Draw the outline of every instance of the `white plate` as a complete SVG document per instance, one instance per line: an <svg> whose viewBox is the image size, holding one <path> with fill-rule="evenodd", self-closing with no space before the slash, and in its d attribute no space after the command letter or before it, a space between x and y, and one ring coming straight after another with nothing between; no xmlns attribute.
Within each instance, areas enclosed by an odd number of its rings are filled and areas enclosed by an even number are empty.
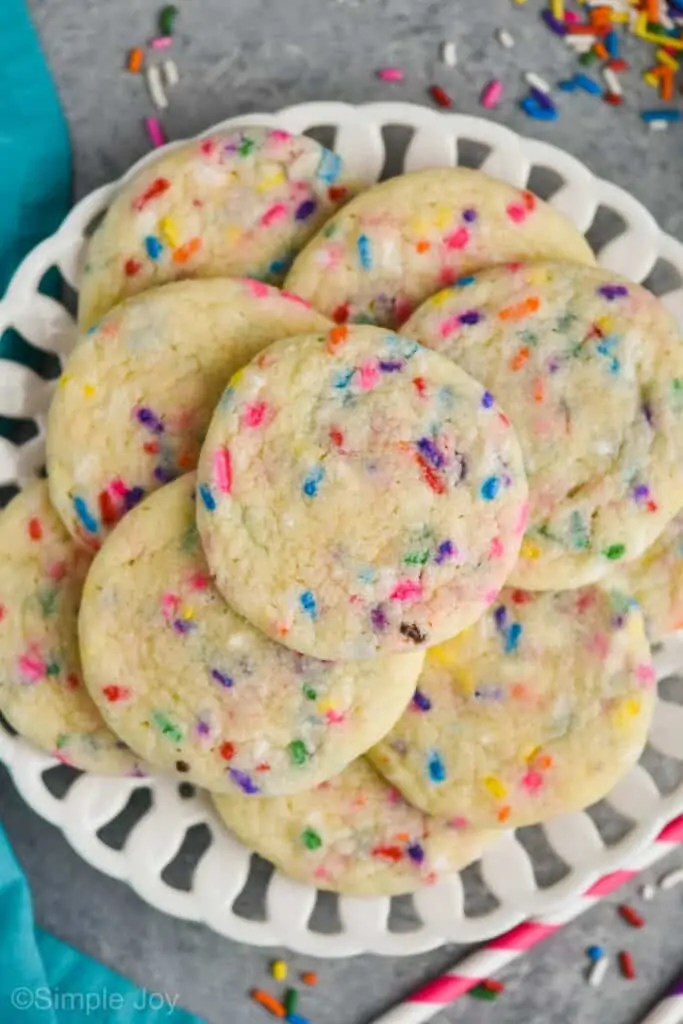
<svg viewBox="0 0 683 1024"><path fill-rule="evenodd" d="M183 797L180 786L166 778L113 780L81 774L62 795L55 795L45 778L55 774L56 762L0 728L0 752L27 804L59 829L83 859L113 877L127 881L145 901L175 917L203 922L232 939L259 945L281 944L310 955L343 956L365 951L395 955L413 954L448 942L474 942L496 935L532 914L547 912L650 843L666 821L683 811L683 711L668 688L670 700L660 698L646 754L641 762L598 808L505 836L484 855L481 865L414 896L415 926L406 931L405 902L401 930L394 929L390 899L339 898L339 931L322 934L309 924L318 893L275 872L266 882L264 919L249 918L232 907L248 881L252 860L248 850L223 830L203 793ZM663 299L683 324L683 246L661 231L651 215L628 193L593 176L581 163L551 145L521 137L492 122L401 103L386 103L355 107L337 103L314 103L290 107L274 115L259 114L230 120L209 130L259 122L299 132L325 126L334 128L334 146L355 174L369 182L380 177L388 155L385 140L410 137L402 157L391 156L393 171L467 162L473 154L485 152L481 168L520 187L548 180L558 185L549 202L587 233L601 206L618 226L599 253L600 263L639 282L664 260L679 285ZM73 344L76 327L68 311L58 302L37 292L45 271L56 265L65 281L76 290L86 228L109 201L119 182L91 193L73 209L56 234L33 250L18 269L0 306L0 333L11 326L32 344L63 359ZM20 447L0 438L0 485L26 482L43 463L46 413L54 385L18 363L0 359L0 415L33 420L38 434ZM207 846L183 889L164 870L175 859L191 826L208 827ZM112 848L98 832L119 815L131 798L141 804L122 848ZM675 674L683 664L683 641L674 637L656 655L659 679ZM136 790L147 790L153 800L147 810ZM129 176L156 155L152 152L131 169Z"/></svg>

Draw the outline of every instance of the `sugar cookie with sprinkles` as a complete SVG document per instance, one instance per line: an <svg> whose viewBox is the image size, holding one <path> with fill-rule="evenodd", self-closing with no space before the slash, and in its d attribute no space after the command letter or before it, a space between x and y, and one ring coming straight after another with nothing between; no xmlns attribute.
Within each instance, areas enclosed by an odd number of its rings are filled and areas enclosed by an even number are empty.
<svg viewBox="0 0 683 1024"><path fill-rule="evenodd" d="M251 276L279 285L297 251L358 188L345 172L340 157L309 138L263 127L243 127L211 134L183 145L154 159L122 186L88 245L79 298L79 325L87 329L124 298L174 280L200 277Z"/></svg>
<svg viewBox="0 0 683 1024"><path fill-rule="evenodd" d="M655 702L655 676L641 612L634 600L622 593L592 586L563 592L531 592L506 588L480 621L457 638L429 650L411 705L391 732L368 755L374 765L418 808L480 828L523 826L581 809L603 797L637 760L645 744Z"/></svg>
<svg viewBox="0 0 683 1024"><path fill-rule="evenodd" d="M592 265L595 259L586 240L565 217L528 191L522 191L477 171L464 168L437 168L410 173L382 182L357 196L322 228L295 260L285 286L308 299L319 310L339 322L374 323L395 328L400 326L420 303L461 276L489 265L524 259L562 259Z"/></svg>
<svg viewBox="0 0 683 1024"><path fill-rule="evenodd" d="M275 864L286 875L320 889L361 896L398 895L438 883L445 874L456 872L476 860L496 834L472 829L460 823L433 818L410 806L393 787L386 783L362 757L339 774L313 790L288 798L249 800L240 796L214 797L215 806L224 822L248 847Z"/></svg>
<svg viewBox="0 0 683 1024"><path fill-rule="evenodd" d="M266 634L299 651L325 659L360 659L432 645L473 623L496 596L517 557L527 513L527 487L518 442L508 420L489 393L447 359L389 331L373 327L343 325L322 334L278 341L234 377L214 414L199 461L198 526L213 576L228 602Z"/></svg>
<svg viewBox="0 0 683 1024"><path fill-rule="evenodd" d="M214 791L239 791L249 796L284 794L309 788L337 773L389 730L408 703L423 662L422 651L406 656L389 656L366 663L331 664L304 657L266 638L231 610L213 586L196 531L194 474L189 474L150 496L119 524L95 558L85 586L79 626L86 684L107 721L146 761Z"/></svg>
<svg viewBox="0 0 683 1024"><path fill-rule="evenodd" d="M63 762L77 768L103 774L136 775L143 773L139 761L106 725L82 682L77 635L77 616L81 593L91 556L71 539L50 504L46 482L37 480L29 484L0 514L0 712L20 735Z"/></svg>
<svg viewBox="0 0 683 1024"><path fill-rule="evenodd" d="M520 438L529 482L530 502L529 527L510 583L532 589L567 589L602 579L620 563L639 558L683 505L683 346L673 319L657 298L648 291L605 270L550 262L494 268L461 279L451 288L428 300L407 322L403 332L448 357L483 383L504 406Z"/></svg>
<svg viewBox="0 0 683 1024"><path fill-rule="evenodd" d="M71 534L96 550L117 521L147 494L196 466L199 450L214 407L230 376L263 348L278 338L326 328L328 321L296 298L252 279L213 279L172 283L130 299L115 308L74 348L56 390L48 418L47 459L51 499Z"/></svg>
<svg viewBox="0 0 683 1024"><path fill-rule="evenodd" d="M656 541L639 559L624 565L608 577L609 584L631 593L637 600L644 615L648 635L651 642L658 642L673 633L683 629L683 511L675 517Z"/></svg>

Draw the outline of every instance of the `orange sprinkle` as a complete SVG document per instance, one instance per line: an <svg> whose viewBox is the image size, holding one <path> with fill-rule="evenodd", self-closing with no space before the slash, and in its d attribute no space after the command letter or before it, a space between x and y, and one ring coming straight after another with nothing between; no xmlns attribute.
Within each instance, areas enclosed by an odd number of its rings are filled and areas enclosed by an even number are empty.
<svg viewBox="0 0 683 1024"><path fill-rule="evenodd" d="M605 46L602 42L594 43L593 51L601 60L605 60L609 58L609 54Z"/></svg>
<svg viewBox="0 0 683 1024"><path fill-rule="evenodd" d="M530 352L528 346L524 346L515 354L510 363L510 368L515 372L520 370L528 360Z"/></svg>
<svg viewBox="0 0 683 1024"><path fill-rule="evenodd" d="M669 102L673 99L674 87L674 71L670 68L666 68L664 73L662 74L660 84L660 96L663 101Z"/></svg>
<svg viewBox="0 0 683 1024"><path fill-rule="evenodd" d="M178 456L177 461L180 468L190 470L196 465L196 460L189 452L181 452Z"/></svg>
<svg viewBox="0 0 683 1024"><path fill-rule="evenodd" d="M307 985L313 987L318 984L318 976L316 972L309 972L311 971L302 973L301 978L302 982Z"/></svg>
<svg viewBox="0 0 683 1024"><path fill-rule="evenodd" d="M659 22L659 0L646 0L645 5L644 5L647 12L647 20L651 22Z"/></svg>
<svg viewBox="0 0 683 1024"><path fill-rule="evenodd" d="M426 240L421 240L416 243L415 248L418 253L423 253L429 250L431 246L430 242Z"/></svg>
<svg viewBox="0 0 683 1024"><path fill-rule="evenodd" d="M516 699L524 699L527 695L527 688L525 684L519 683L515 683L511 688L511 695Z"/></svg>
<svg viewBox="0 0 683 1024"><path fill-rule="evenodd" d="M545 398L545 394L544 381L542 377L538 377L534 384L533 393L534 401L539 404L543 402Z"/></svg>
<svg viewBox="0 0 683 1024"><path fill-rule="evenodd" d="M175 251L172 258L175 263L185 263L198 251L201 245L201 240L198 236L190 240Z"/></svg>
<svg viewBox="0 0 683 1024"><path fill-rule="evenodd" d="M274 1017L282 1018L286 1018L286 1011L284 1005L268 993L263 990L257 989L251 990L251 997L253 1001L259 1004L269 1011Z"/></svg>
<svg viewBox="0 0 683 1024"><path fill-rule="evenodd" d="M333 352L338 347L342 345L347 340L349 332L348 327L342 324L335 327L329 331L327 348L329 352Z"/></svg>
<svg viewBox="0 0 683 1024"><path fill-rule="evenodd" d="M137 47L130 51L127 64L127 69L129 72L136 73L140 72L143 64L144 56L143 48Z"/></svg>
<svg viewBox="0 0 683 1024"><path fill-rule="evenodd" d="M506 821L509 817L511 813L511 807L508 805L504 805L498 812L497 817L500 822Z"/></svg>
<svg viewBox="0 0 683 1024"><path fill-rule="evenodd" d="M534 758L533 763L536 768L540 770L549 770L553 765L553 758L548 754L539 754Z"/></svg>
<svg viewBox="0 0 683 1024"><path fill-rule="evenodd" d="M501 309L498 314L499 319L506 321L518 321L537 311L540 307L540 299L536 296L532 296L517 304Z"/></svg>

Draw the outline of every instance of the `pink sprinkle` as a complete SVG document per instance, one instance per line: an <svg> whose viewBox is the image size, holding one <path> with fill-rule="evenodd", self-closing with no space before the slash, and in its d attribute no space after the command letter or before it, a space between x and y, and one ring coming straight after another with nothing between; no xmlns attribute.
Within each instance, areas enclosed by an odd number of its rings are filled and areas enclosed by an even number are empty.
<svg viewBox="0 0 683 1024"><path fill-rule="evenodd" d="M229 448L224 447L216 450L213 457L213 470L214 482L217 488L223 493L230 494L232 489L232 468Z"/></svg>
<svg viewBox="0 0 683 1024"><path fill-rule="evenodd" d="M538 791L543 785L543 777L538 771L529 770L522 778L521 782L525 789L533 793Z"/></svg>
<svg viewBox="0 0 683 1024"><path fill-rule="evenodd" d="M655 681L655 675L653 667L651 665L641 664L636 667L636 677L644 686L649 687L653 685Z"/></svg>
<svg viewBox="0 0 683 1024"><path fill-rule="evenodd" d="M501 80L495 79L486 84L481 96L481 104L484 108L489 109L496 107L501 101L503 97L503 84Z"/></svg>
<svg viewBox="0 0 683 1024"><path fill-rule="evenodd" d="M376 73L377 78L386 81L403 81L405 77L403 70L397 67L386 67L378 70Z"/></svg>
<svg viewBox="0 0 683 1024"><path fill-rule="evenodd" d="M250 290L255 297L260 298L266 298L270 293L270 289L265 283L249 278L243 278L242 281L246 287Z"/></svg>
<svg viewBox="0 0 683 1024"><path fill-rule="evenodd" d="M261 225L266 227L287 216L287 209L284 203L278 203L268 209L262 216L260 221Z"/></svg>
<svg viewBox="0 0 683 1024"><path fill-rule="evenodd" d="M597 656L599 660L605 660L609 652L609 641L606 635L602 633L596 633L590 640L587 647Z"/></svg>
<svg viewBox="0 0 683 1024"><path fill-rule="evenodd" d="M573 11L566 11L564 17L564 21L569 24L575 24L579 22L579 16L577 12Z"/></svg>
<svg viewBox="0 0 683 1024"><path fill-rule="evenodd" d="M359 366L359 387L365 390L369 390L375 387L380 377L379 370L375 362L369 362Z"/></svg>
<svg viewBox="0 0 683 1024"><path fill-rule="evenodd" d="M190 577L189 582L191 587L196 590L203 590L208 586L209 578L205 573L197 572Z"/></svg>
<svg viewBox="0 0 683 1024"><path fill-rule="evenodd" d="M162 613L167 620L175 617L180 603L179 598L175 595L170 593L166 593L162 596L161 601Z"/></svg>
<svg viewBox="0 0 683 1024"><path fill-rule="evenodd" d="M46 666L43 660L38 657L33 655L26 654L20 656L18 660L19 668L22 674L31 682L35 682L45 675Z"/></svg>
<svg viewBox="0 0 683 1024"><path fill-rule="evenodd" d="M63 764L68 766L72 766L72 760L70 756L62 750L55 749L52 753L55 758Z"/></svg>
<svg viewBox="0 0 683 1024"><path fill-rule="evenodd" d="M260 402L256 403L251 403L246 406L242 414L241 421L243 426L247 427L254 428L264 425L271 419L270 410L265 402Z"/></svg>
<svg viewBox="0 0 683 1024"><path fill-rule="evenodd" d="M421 598L423 593L422 586L419 582L411 580L404 580L398 582L390 595L392 600L404 601L408 601Z"/></svg>
<svg viewBox="0 0 683 1024"><path fill-rule="evenodd" d="M326 712L326 720L328 724L340 724L344 722L345 716L343 712L339 712L334 710L330 710Z"/></svg>
<svg viewBox="0 0 683 1024"><path fill-rule="evenodd" d="M148 135L153 148L158 148L166 144L166 139L164 131L158 119L151 116L145 119L145 123Z"/></svg>
<svg viewBox="0 0 683 1024"><path fill-rule="evenodd" d="M57 582L64 578L67 570L66 563L63 561L59 561L50 566L47 571L48 576L53 580Z"/></svg>
<svg viewBox="0 0 683 1024"><path fill-rule="evenodd" d="M527 211L526 207L520 204L512 203L508 205L508 206L506 211L510 219L517 224L524 222L527 216Z"/></svg>
<svg viewBox="0 0 683 1024"><path fill-rule="evenodd" d="M283 142L288 141L292 137L290 133L284 130L278 129L272 129L269 133L268 139L274 141Z"/></svg>
<svg viewBox="0 0 683 1024"><path fill-rule="evenodd" d="M492 590L485 593L483 599L486 606L488 607L494 603L498 596L500 592L499 590Z"/></svg>
<svg viewBox="0 0 683 1024"><path fill-rule="evenodd" d="M525 532L528 520L530 507L528 502L525 502L521 507L516 529L516 535L519 536Z"/></svg>
<svg viewBox="0 0 683 1024"><path fill-rule="evenodd" d="M469 827L469 823L468 819L462 816L457 816L449 820L448 824L452 827L456 829L465 829Z"/></svg>
<svg viewBox="0 0 683 1024"><path fill-rule="evenodd" d="M109 485L109 490L114 494L120 497L124 497L127 493L127 489L125 484L121 478L114 478Z"/></svg>
<svg viewBox="0 0 683 1024"><path fill-rule="evenodd" d="M152 49L159 50L167 49L171 47L173 40L171 36L159 36L161 37L156 37L150 40L149 44Z"/></svg>
<svg viewBox="0 0 683 1024"><path fill-rule="evenodd" d="M281 297L301 305L305 308L310 309L312 308L309 302L294 293L289 292L285 290L280 291Z"/></svg>
<svg viewBox="0 0 683 1024"><path fill-rule="evenodd" d="M489 550L489 557L492 559L502 558L506 550L499 537L494 537L491 542Z"/></svg>
<svg viewBox="0 0 683 1024"><path fill-rule="evenodd" d="M439 332L444 339L462 326L459 314L455 314L442 321L439 327Z"/></svg>
<svg viewBox="0 0 683 1024"><path fill-rule="evenodd" d="M470 240L470 233L468 229L464 227L461 227L454 232L444 238L447 248L460 250L466 247Z"/></svg>

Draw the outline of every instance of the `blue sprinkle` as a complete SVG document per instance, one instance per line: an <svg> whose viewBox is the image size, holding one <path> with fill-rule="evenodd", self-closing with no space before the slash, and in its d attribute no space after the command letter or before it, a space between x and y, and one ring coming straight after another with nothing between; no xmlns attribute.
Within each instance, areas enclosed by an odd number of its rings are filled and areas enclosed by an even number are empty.
<svg viewBox="0 0 683 1024"><path fill-rule="evenodd" d="M436 468L443 468L446 462L445 458L433 441L429 437L424 437L418 440L416 447L424 459Z"/></svg>
<svg viewBox="0 0 683 1024"><path fill-rule="evenodd" d="M453 287L466 287L474 284L476 279L475 275L464 275L456 280Z"/></svg>
<svg viewBox="0 0 683 1024"><path fill-rule="evenodd" d="M289 269L293 261L293 257L289 256L288 257L277 259L270 264L268 269L270 274L279 274L286 273Z"/></svg>
<svg viewBox="0 0 683 1024"><path fill-rule="evenodd" d="M446 769L440 755L437 751L432 751L429 755L427 765L428 773L431 781L435 783L439 783L444 781L446 777Z"/></svg>
<svg viewBox="0 0 683 1024"><path fill-rule="evenodd" d="M482 397L482 406L487 409L491 408L495 402L493 395L489 391L485 391Z"/></svg>
<svg viewBox="0 0 683 1024"><path fill-rule="evenodd" d="M614 59L618 58L619 54L619 39L616 32L613 28L604 39L604 44L611 58Z"/></svg>
<svg viewBox="0 0 683 1024"><path fill-rule="evenodd" d="M211 677L221 685L226 688L230 688L234 686L234 682L233 678L217 669L211 669Z"/></svg>
<svg viewBox="0 0 683 1024"><path fill-rule="evenodd" d="M348 368L350 369L343 370L336 374L333 379L333 387L337 389L343 389L347 387L351 380L355 372L354 368Z"/></svg>
<svg viewBox="0 0 683 1024"><path fill-rule="evenodd" d="M517 650L518 644L523 631L522 626L517 623L510 624L505 645L505 653L512 653Z"/></svg>
<svg viewBox="0 0 683 1024"><path fill-rule="evenodd" d="M423 847L418 843L413 843L407 847L407 852L410 859L417 864L422 864L424 860L425 854Z"/></svg>
<svg viewBox="0 0 683 1024"><path fill-rule="evenodd" d="M305 591L300 596L299 601L302 609L311 619L315 620L317 617L317 604L314 596L311 591Z"/></svg>
<svg viewBox="0 0 683 1024"><path fill-rule="evenodd" d="M291 1013L286 1016L285 1020L285 1024L310 1024L310 1020L296 1013Z"/></svg>
<svg viewBox="0 0 683 1024"><path fill-rule="evenodd" d="M658 110L650 110L641 112L641 119L646 123L656 121L679 122L683 117L683 113L677 109L662 109Z"/></svg>
<svg viewBox="0 0 683 1024"><path fill-rule="evenodd" d="M333 184L337 179L341 170L342 162L340 157L336 154L327 149L323 149L317 171L317 177L328 184Z"/></svg>
<svg viewBox="0 0 683 1024"><path fill-rule="evenodd" d="M250 776L246 773L234 768L230 768L228 772L229 777L236 785L240 787L245 794L250 795L254 795L260 792L259 788L253 781Z"/></svg>
<svg viewBox="0 0 683 1024"><path fill-rule="evenodd" d="M486 479L482 485L480 491L482 498L487 501L491 501L495 499L499 492L500 488L500 478L493 476Z"/></svg>
<svg viewBox="0 0 683 1024"><path fill-rule="evenodd" d="M88 532L96 534L98 531L98 523L96 519L90 512L84 499L80 496L73 499L74 510L79 521L84 528Z"/></svg>
<svg viewBox="0 0 683 1024"><path fill-rule="evenodd" d="M596 945L591 945L586 951L587 955L591 961L595 962L601 959L604 955L604 951L603 947Z"/></svg>
<svg viewBox="0 0 683 1024"><path fill-rule="evenodd" d="M494 618L496 625L498 629L504 629L507 617L507 612L506 607L502 605L497 607L494 613Z"/></svg>
<svg viewBox="0 0 683 1024"><path fill-rule="evenodd" d="M432 704L429 698L423 692L418 689L416 689L412 699L412 702L415 708L422 711L428 711L432 709Z"/></svg>
<svg viewBox="0 0 683 1024"><path fill-rule="evenodd" d="M576 85L573 79L566 79L568 80L563 80L557 83L559 89L564 92L572 92L576 90Z"/></svg>
<svg viewBox="0 0 683 1024"><path fill-rule="evenodd" d="M532 97L528 96L523 99L520 103L520 107L527 115L533 119L541 121L554 121L558 119L558 113L555 108L549 109L543 106Z"/></svg>
<svg viewBox="0 0 683 1024"><path fill-rule="evenodd" d="M593 95L602 95L603 89L602 85L583 73L578 73L574 75L574 82L575 86Z"/></svg>
<svg viewBox="0 0 683 1024"><path fill-rule="evenodd" d="M157 260L163 250L163 246L159 239L154 236L147 236L144 241L145 246L148 256L153 260Z"/></svg>
<svg viewBox="0 0 683 1024"><path fill-rule="evenodd" d="M447 540L439 544L435 558L435 562L438 564L442 564L454 554L454 547L451 540Z"/></svg>
<svg viewBox="0 0 683 1024"><path fill-rule="evenodd" d="M372 257L370 240L367 235L362 235L358 236L357 243L358 256L360 264L363 269L368 270L372 267Z"/></svg>
<svg viewBox="0 0 683 1024"><path fill-rule="evenodd" d="M201 484L199 490L202 501L206 509L211 512L216 509L216 501L208 485L204 484Z"/></svg>
<svg viewBox="0 0 683 1024"><path fill-rule="evenodd" d="M308 497L317 497L319 486L324 476L324 470L322 466L318 466L309 472L304 481L302 488L304 494Z"/></svg>

